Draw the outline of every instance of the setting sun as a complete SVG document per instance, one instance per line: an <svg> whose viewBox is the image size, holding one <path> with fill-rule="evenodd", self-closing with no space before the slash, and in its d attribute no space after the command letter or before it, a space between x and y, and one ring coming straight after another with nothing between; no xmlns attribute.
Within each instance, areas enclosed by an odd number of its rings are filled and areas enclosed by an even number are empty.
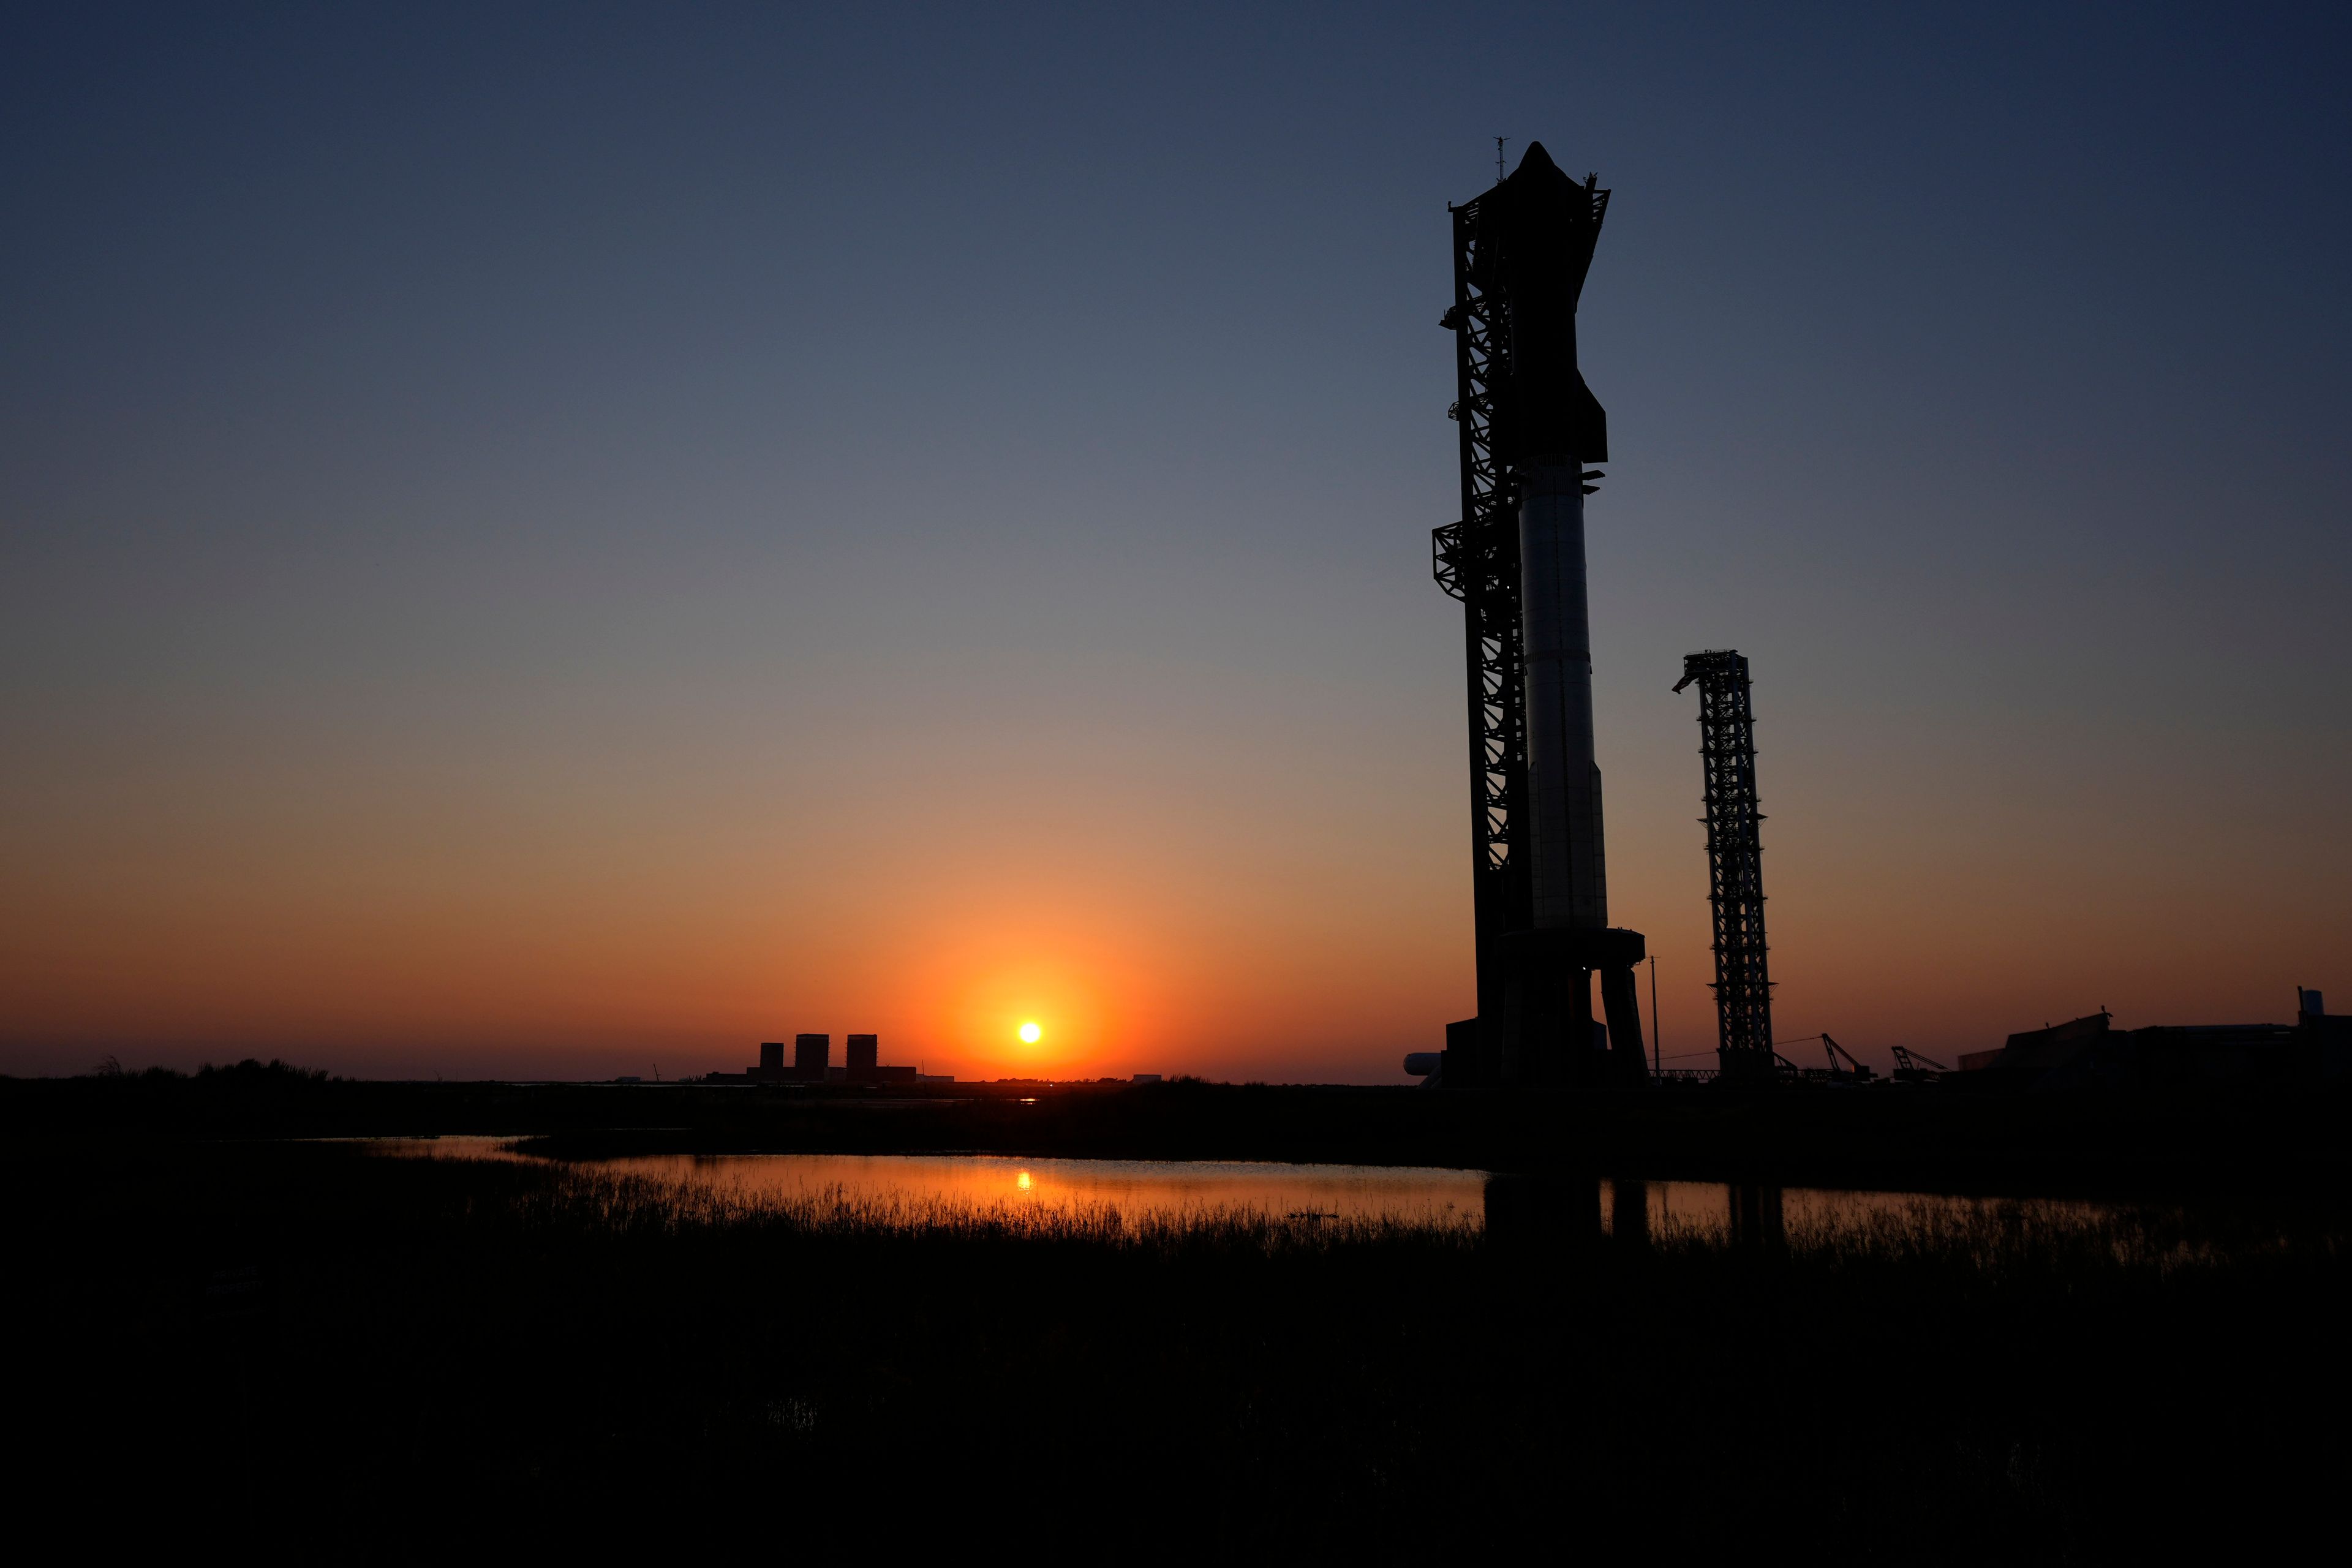
<svg viewBox="0 0 2352 1568"><path fill-rule="evenodd" d="M1042 1030L1039 1025L1034 1021L1023 1023L1018 1031L1019 1038L1024 1043L1034 1044L1041 1038Z"/></svg>

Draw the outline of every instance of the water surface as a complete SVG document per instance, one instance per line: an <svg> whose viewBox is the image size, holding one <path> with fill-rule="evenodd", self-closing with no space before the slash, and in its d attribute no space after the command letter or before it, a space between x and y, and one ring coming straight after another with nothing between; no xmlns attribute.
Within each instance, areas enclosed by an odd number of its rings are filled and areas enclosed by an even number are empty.
<svg viewBox="0 0 2352 1568"><path fill-rule="evenodd" d="M848 1202L919 1213L944 1208L1034 1219L1115 1211L1126 1221L1189 1221L1227 1215L1303 1220L1337 1219L1480 1229L1489 1215L1490 1173L1464 1169L1233 1162L1034 1159L992 1154L878 1155L787 1153L634 1156L583 1163L583 1168L649 1180L681 1193L709 1193L757 1205ZM1982 1210L1989 1200L1912 1192L1735 1186L1711 1182L1603 1182L1569 1201L1594 1203L1593 1221L1604 1234L1640 1225L1653 1235L1721 1237L1752 1227L1799 1234L1883 1220L1911 1227L1962 1220ZM421 1157L524 1159L504 1139L455 1138L373 1141L383 1152ZM2031 1208L2054 1223L2090 1223L2112 1211L2110 1205L2036 1199Z"/></svg>

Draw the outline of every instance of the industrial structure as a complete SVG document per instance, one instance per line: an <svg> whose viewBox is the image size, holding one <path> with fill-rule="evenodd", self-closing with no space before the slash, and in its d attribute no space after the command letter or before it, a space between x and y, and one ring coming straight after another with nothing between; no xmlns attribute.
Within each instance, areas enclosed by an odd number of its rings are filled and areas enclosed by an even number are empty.
<svg viewBox="0 0 2352 1568"><path fill-rule="evenodd" d="M1464 604L1477 1017L1450 1026L1438 1078L1450 1089L1647 1082L1633 973L1645 953L1642 934L1608 926L1600 774L1594 761L1583 505L1607 457L1606 416L1578 369L1575 315L1611 193L1565 175L1538 144L1529 145L1517 170L1453 213L1455 293L1442 323L1455 334L1462 518L1434 531L1433 569L1440 586ZM1591 977L1600 975L1607 1048L1592 1017Z"/></svg>
<svg viewBox="0 0 2352 1568"><path fill-rule="evenodd" d="M2337 1081L2352 1079L2352 1016L2327 1015L2320 991L2298 986L2294 1023L2155 1026L2116 1030L2106 1009L2065 1022L2012 1034L2001 1047L1958 1055L1957 1071L1937 1075L1941 1085L1966 1089L2042 1092L2315 1079Z"/></svg>
<svg viewBox="0 0 2352 1568"><path fill-rule="evenodd" d="M1776 1044L1773 1068L1785 1079L1861 1085L1877 1080L1875 1070L1860 1060L1825 1031L1818 1035ZM1819 1041L1823 1047L1828 1064L1822 1068L1803 1068L1780 1053L1780 1046L1792 1047Z"/></svg>
<svg viewBox="0 0 2352 1568"><path fill-rule="evenodd" d="M916 1067L882 1064L878 1058L878 1036L872 1034L851 1034L846 1037L846 1065L836 1066L830 1062L830 1035L820 1033L800 1033L793 1037L792 1063L785 1064L783 1041L761 1042L759 1065L740 1073L713 1072L704 1076L703 1082L890 1084L950 1080L922 1076Z"/></svg>
<svg viewBox="0 0 2352 1568"><path fill-rule="evenodd" d="M795 1036L793 1066L797 1075L810 1081L824 1081L827 1076L830 1053L830 1036L819 1033L800 1033Z"/></svg>
<svg viewBox="0 0 2352 1568"><path fill-rule="evenodd" d="M1433 533L1433 575L1463 605L1476 1016L1447 1026L1444 1051L1409 1054L1404 1070L1438 1088L1484 1089L1689 1082L2042 1087L2302 1074L2352 1078L2352 1021L2326 1015L2316 992L2299 996L2296 1025L2109 1031L2105 1014L2014 1037L2000 1050L1964 1054L1954 1071L1901 1047L1886 1079L1825 1033L1781 1044L1820 1043L1826 1065L1802 1068L1774 1050L1750 665L1735 648L1689 653L1674 692L1697 687L1719 1067L1710 1074L1645 1059L1634 980L1646 939L1609 923L1601 774L1596 763L1585 530L1586 503L1609 456L1605 413L1578 366L1577 311L1611 196L1591 175L1579 184L1531 143L1517 169L1451 213L1455 295L1441 323L1454 335L1461 517ZM873 1058L852 1046L852 1070L869 1069ZM1593 1018L1596 976L1606 1028Z"/></svg>
<svg viewBox="0 0 2352 1568"><path fill-rule="evenodd" d="M1699 688L1705 815L1719 1037L1718 1060L1723 1077L1768 1079L1776 1071L1771 1032L1770 994L1760 869L1760 814L1756 785L1754 730L1748 660L1733 649L1690 653L1675 693L1696 683Z"/></svg>
<svg viewBox="0 0 2352 1568"><path fill-rule="evenodd" d="M1944 1064L1899 1045L1890 1047L1895 1064L1892 1080L1900 1083L1935 1082L1943 1073L1952 1070Z"/></svg>

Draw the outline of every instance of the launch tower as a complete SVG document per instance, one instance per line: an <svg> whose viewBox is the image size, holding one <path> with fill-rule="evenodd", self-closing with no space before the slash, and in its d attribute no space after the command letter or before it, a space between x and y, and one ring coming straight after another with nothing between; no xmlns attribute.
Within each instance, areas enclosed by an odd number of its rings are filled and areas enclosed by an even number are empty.
<svg viewBox="0 0 2352 1568"><path fill-rule="evenodd" d="M1453 208L1455 298L1442 324L1455 332L1462 519L1434 531L1433 569L1441 587L1464 604L1478 1017L1449 1027L1443 1080L1451 1088L1643 1082L1646 1077L1633 973L1645 951L1642 934L1608 926L1599 772L1594 762L1583 508L1607 457L1606 417L1577 367L1576 311L1610 195L1592 176L1579 186L1533 143L1516 170L1473 201ZM1600 975L1610 1048L1595 1049L1591 978Z"/></svg>
<svg viewBox="0 0 2352 1568"><path fill-rule="evenodd" d="M1699 689L1705 809L1719 1032L1719 1065L1724 1077L1772 1075L1774 1068L1763 897L1760 887L1760 814L1756 784L1754 733L1748 659L1732 649L1688 654L1676 693L1696 683Z"/></svg>

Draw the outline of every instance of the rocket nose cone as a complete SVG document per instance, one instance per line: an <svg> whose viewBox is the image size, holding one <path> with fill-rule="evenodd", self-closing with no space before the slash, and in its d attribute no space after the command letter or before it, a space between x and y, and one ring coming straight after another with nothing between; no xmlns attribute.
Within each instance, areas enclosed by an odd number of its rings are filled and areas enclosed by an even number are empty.
<svg viewBox="0 0 2352 1568"><path fill-rule="evenodd" d="M1509 177L1508 183L1517 191L1531 194L1537 192L1554 193L1574 187L1575 182L1556 164L1539 142L1531 142L1526 150L1518 166Z"/></svg>

